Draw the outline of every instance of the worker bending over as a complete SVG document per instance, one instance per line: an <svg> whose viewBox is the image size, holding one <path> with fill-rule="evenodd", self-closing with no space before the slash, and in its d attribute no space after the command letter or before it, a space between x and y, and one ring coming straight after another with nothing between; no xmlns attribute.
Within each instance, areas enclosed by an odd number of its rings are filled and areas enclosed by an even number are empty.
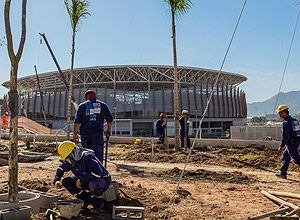
<svg viewBox="0 0 300 220"><path fill-rule="evenodd" d="M165 121L164 123L165 114L163 113L160 114L160 120L159 118L156 122L156 130L159 138L159 142L158 140L157 144L162 144L164 143L165 133Z"/></svg>
<svg viewBox="0 0 300 220"><path fill-rule="evenodd" d="M188 115L188 111L187 110L183 110L181 116L179 120L180 126L180 133L181 147L184 147L185 139L186 137L187 139L187 147L190 148L190 140L188 135L189 129L190 119Z"/></svg>
<svg viewBox="0 0 300 220"><path fill-rule="evenodd" d="M300 156L298 150L299 146L300 134L300 129L299 122L295 119L290 116L289 113L288 109L290 109L285 105L280 105L278 108L277 112L282 119L283 119L282 126L282 138L280 146L278 149L279 152L282 152L282 165L280 169L280 173L277 173L276 176L286 179L287 177L287 172L291 159L297 164L300 166ZM284 151L283 150L285 146L286 144L286 147Z"/></svg>
<svg viewBox="0 0 300 220"><path fill-rule="evenodd" d="M103 165L94 154L92 150L87 149L76 146L74 142L68 141L64 141L59 145L58 149L58 153L60 154L62 162L59 166L56 172L53 182L57 188L61 188L63 186L73 195L79 199L83 200L84 204L83 208L87 208L88 205L93 205L93 208L89 211L92 213L100 213L104 205L103 200L103 194L108 188L110 184L111 180L110 175ZM63 178L64 173L69 171L73 171L74 176L66 177L61 181L62 176Z"/></svg>
<svg viewBox="0 0 300 220"><path fill-rule="evenodd" d="M74 127L73 140L77 143L79 140L78 135L78 131L80 132L81 142L82 146L86 148L91 149L95 152L96 157L103 163L103 151L104 141L103 137L104 125L104 118L107 122L107 128L105 134L111 134L111 129L113 118L111 113L106 103L102 102L103 101L96 100L96 93L92 90L88 90L85 94L85 102L81 103L78 108L76 114L74 122Z"/></svg>

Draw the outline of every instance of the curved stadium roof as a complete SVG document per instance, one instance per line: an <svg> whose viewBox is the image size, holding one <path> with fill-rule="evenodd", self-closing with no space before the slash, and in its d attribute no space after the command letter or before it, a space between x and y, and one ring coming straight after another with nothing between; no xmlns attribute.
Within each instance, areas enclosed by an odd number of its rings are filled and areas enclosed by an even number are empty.
<svg viewBox="0 0 300 220"><path fill-rule="evenodd" d="M154 87L161 89L162 85L165 87L173 87L173 66L143 65L125 65L123 66L104 66L90 67L74 69L73 84L75 88L81 85L87 85L90 87L96 85L103 88L105 84L109 88L113 88L114 83L126 85L127 89L133 88L138 89L146 88L150 83L152 88ZM199 84L202 82L214 83L219 72L219 71L207 69L190 67L184 67L178 66L178 80L181 86L185 87L189 85ZM58 70L54 72L51 72L39 74L40 85L42 90L52 90L65 87ZM222 72L219 78L219 82L230 85L234 87L247 80L247 78L239 74L230 73L226 72ZM32 76L23 77L18 79L18 90L21 91L27 90L31 87L33 90L37 90L36 75L30 75ZM1 85L9 89L9 81L6 81ZM62 71L64 75L68 75L71 70L67 69Z"/></svg>

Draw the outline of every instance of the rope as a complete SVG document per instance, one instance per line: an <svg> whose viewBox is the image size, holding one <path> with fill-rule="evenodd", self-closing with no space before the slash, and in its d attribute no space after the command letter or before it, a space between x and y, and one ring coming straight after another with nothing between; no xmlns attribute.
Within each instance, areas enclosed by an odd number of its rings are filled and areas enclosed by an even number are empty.
<svg viewBox="0 0 300 220"><path fill-rule="evenodd" d="M189 150L188 154L184 167L182 171L178 182L175 191L171 197L169 204L169 206L173 206L175 201L175 196L179 188L183 175L185 171L190 158L191 153L194 147L196 139L198 138L199 133L201 130L201 126L206 114L209 105L211 100L214 93L212 92L207 102L206 107L201 119L196 133L196 137L193 142L192 146ZM215 82L213 86L212 91L214 91L214 89L216 86L223 67L226 59L233 40L238 26L245 7L247 0L245 0L244 4L241 11L236 25L229 44L224 57ZM166 216L166 214L164 217L165 220Z"/></svg>
<svg viewBox="0 0 300 220"><path fill-rule="evenodd" d="M271 120L272 123L274 116L274 115L278 101L279 96L283 82L283 81L286 71L289 59L292 47L294 39L298 24L300 13L300 9L298 15L294 29L293 35L291 41L287 57L283 72L279 88L276 98L276 99L273 112Z"/></svg>

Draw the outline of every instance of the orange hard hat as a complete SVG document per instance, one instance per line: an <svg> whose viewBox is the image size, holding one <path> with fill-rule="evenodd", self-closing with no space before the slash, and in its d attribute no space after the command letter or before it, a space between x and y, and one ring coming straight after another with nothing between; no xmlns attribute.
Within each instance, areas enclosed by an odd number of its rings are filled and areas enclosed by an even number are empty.
<svg viewBox="0 0 300 220"><path fill-rule="evenodd" d="M96 93L92 90L87 90L84 95L86 101L87 99L87 94L92 93L94 94L96 99L97 99L97 97Z"/></svg>

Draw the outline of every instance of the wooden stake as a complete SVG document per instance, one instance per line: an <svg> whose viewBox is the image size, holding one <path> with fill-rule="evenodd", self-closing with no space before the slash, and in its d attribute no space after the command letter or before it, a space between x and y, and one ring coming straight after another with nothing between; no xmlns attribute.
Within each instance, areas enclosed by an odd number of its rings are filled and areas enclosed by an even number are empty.
<svg viewBox="0 0 300 220"><path fill-rule="evenodd" d="M269 212L253 217L249 217L248 220L256 220L263 219L267 217L272 216L279 214L285 213L290 211L293 209L289 207L288 208L284 208Z"/></svg>
<svg viewBox="0 0 300 220"><path fill-rule="evenodd" d="M300 208L297 206L291 203L285 201L271 194L270 193L263 190L262 189L261 193L270 199L277 202L277 203L285 205L294 209L295 210L300 210Z"/></svg>

